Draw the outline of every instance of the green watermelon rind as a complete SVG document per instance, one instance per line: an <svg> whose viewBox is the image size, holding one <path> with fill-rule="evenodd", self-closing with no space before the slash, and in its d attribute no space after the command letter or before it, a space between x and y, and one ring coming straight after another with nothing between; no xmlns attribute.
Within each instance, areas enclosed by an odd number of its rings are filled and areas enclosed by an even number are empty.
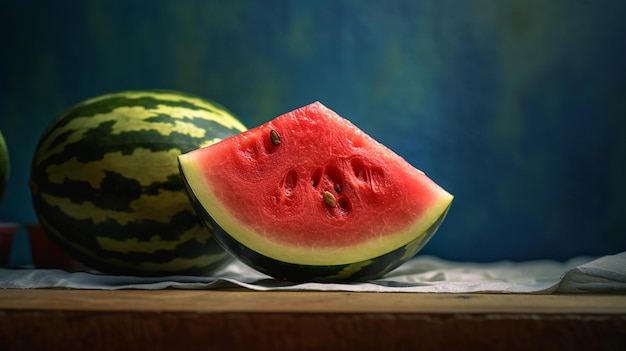
<svg viewBox="0 0 626 351"><path fill-rule="evenodd" d="M178 154L196 149L245 130L244 126L224 107L212 101L188 93L164 90L136 90L103 95L75 105L57 118L43 134L34 155L31 171L31 182L33 206L44 231L63 249L80 262L96 270L106 273L145 276L159 276L176 274L193 275L210 275L234 259L219 245L197 216L188 201L175 156L167 159L167 169L163 168L163 179L157 182L142 183L132 177L125 177L107 168L101 168L103 176L98 189L105 193L103 182L120 186L119 195L112 200L104 195L97 201L91 178L79 179L57 178L53 183L47 169L100 162L113 153L126 161L145 162L144 155L160 160L170 154ZM132 132L124 133L113 114L121 111L128 113L151 113L145 123ZM154 199L154 214L147 209L139 215L133 207L128 189L135 189L146 201ZM76 130L94 118L100 118L102 123L76 134ZM169 213L158 213L162 202L158 199L173 200ZM180 114L175 119L167 114L173 111ZM79 214L71 210L83 208ZM92 208L94 213L83 213ZM148 167L145 172L155 171Z"/></svg>
<svg viewBox="0 0 626 351"><path fill-rule="evenodd" d="M265 256L287 263L317 266L351 264L384 255L405 245L427 231L450 205L454 197L392 151L365 134L352 124L321 104L317 102L280 116L273 120L211 147L178 156L180 170L189 189L223 230L243 245ZM323 177L336 177L342 185L356 189L371 189L363 203L371 203L375 197L381 206L380 211L374 207L372 212L356 213L350 221L343 217L341 222L328 223L325 211L318 205L307 210L304 206L281 207L276 205L285 195L285 178L263 183L268 177L256 180L262 169L283 174L297 173L296 180L307 179L309 171L314 179L319 169ZM325 144L314 146L325 159L317 159L313 165L317 170L306 171L298 164L297 157L306 159L307 155L294 156L285 145L275 149L258 141L266 139L275 129L282 130L285 144L300 150L312 150L301 146L319 134L326 137ZM388 178L385 182L391 185L389 196L381 199L382 192L371 187L369 181L358 174L367 173L375 162L381 162ZM298 189L295 193L306 192L307 201L315 199L313 192L320 192L313 179L288 186ZM278 193L265 190L276 185L277 180L281 189ZM277 154L284 159L270 162L266 157ZM324 172L343 172L344 175L324 175ZM324 185L334 191L336 183ZM264 157L257 162L249 162L257 157ZM280 215L267 214L276 209ZM353 161L372 158L371 162ZM335 147L330 139L339 141ZM355 200L363 195L353 194ZM301 240L289 240L299 236ZM291 214L293 207L298 211Z"/></svg>
<svg viewBox="0 0 626 351"><path fill-rule="evenodd" d="M189 198L195 210L208 228L212 231L218 243L232 255L248 266L262 273L280 280L295 282L309 282L368 281L380 278L398 267L416 255L435 234L445 219L450 208L451 202L439 217L426 231L402 247L383 255L347 264L327 265L306 265L284 262L262 254L244 245L236 240L217 223L200 202L186 182Z"/></svg>

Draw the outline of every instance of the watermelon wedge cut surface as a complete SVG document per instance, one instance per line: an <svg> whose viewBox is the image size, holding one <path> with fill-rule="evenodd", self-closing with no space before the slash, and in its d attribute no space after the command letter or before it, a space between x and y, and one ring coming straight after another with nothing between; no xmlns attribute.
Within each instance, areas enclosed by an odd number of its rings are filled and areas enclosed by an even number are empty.
<svg viewBox="0 0 626 351"><path fill-rule="evenodd" d="M368 279L377 278L395 268L413 256L430 239L445 217L454 197L395 153L320 103L316 102L280 116L269 122L206 147L179 156L179 163L190 197L198 214L213 231L219 243L246 264L268 275L287 280L321 280Z"/></svg>

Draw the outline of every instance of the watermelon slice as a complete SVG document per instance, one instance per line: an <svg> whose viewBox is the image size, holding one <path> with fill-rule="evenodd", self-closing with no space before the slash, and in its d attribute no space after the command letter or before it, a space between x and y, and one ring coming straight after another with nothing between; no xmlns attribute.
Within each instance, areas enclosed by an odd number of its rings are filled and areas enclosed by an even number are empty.
<svg viewBox="0 0 626 351"><path fill-rule="evenodd" d="M179 156L179 163L191 201L199 215L211 229L222 246L246 264L270 276L291 281L320 281L373 279L382 276L415 255L432 236L444 219L454 197L399 156L320 103L316 102L280 116L260 126L225 139L212 145Z"/></svg>

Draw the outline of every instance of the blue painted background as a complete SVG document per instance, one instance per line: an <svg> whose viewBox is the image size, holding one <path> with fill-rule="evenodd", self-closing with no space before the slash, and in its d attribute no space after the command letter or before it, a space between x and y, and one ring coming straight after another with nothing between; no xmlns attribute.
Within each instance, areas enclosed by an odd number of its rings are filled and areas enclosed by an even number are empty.
<svg viewBox="0 0 626 351"><path fill-rule="evenodd" d="M624 1L542 0L517 1L401 0L370 1L352 0L288 1L284 0L172 1L76 1L1 1L0 32L3 36L0 63L0 126L10 147L12 172L7 195L0 208L0 221L35 222L27 185L29 165L38 138L52 118L73 104L95 95L126 89L153 88L179 89L213 99L227 106L250 128L285 112L317 100L343 115L425 172L457 197L448 219L423 252L449 259L482 261L548 258L565 259L573 256L610 254L626 250L626 26ZM29 261L24 232L16 239L16 264Z"/></svg>

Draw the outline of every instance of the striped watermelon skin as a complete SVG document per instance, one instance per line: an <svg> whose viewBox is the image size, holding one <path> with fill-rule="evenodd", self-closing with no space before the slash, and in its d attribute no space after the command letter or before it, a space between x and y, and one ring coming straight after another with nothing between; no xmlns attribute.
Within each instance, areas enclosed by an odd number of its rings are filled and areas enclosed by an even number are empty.
<svg viewBox="0 0 626 351"><path fill-rule="evenodd" d="M341 282L366 281L380 278L398 267L417 254L437 231L446 217L450 207L447 208L425 233L403 246L389 253L366 260L348 264L332 265L304 265L294 264L277 260L255 251L237 241L215 222L213 218L206 210L186 183L192 205L200 216L203 222L215 235L220 244L244 263L258 271L279 280L295 282Z"/></svg>
<svg viewBox="0 0 626 351"><path fill-rule="evenodd" d="M33 158L31 172L31 190L33 205L41 226L55 242L81 263L104 273L155 276L178 274L201 275L211 274L231 261L232 257L217 244L211 232L204 227L190 204L178 168L177 155L208 145L246 129L242 123L220 104L185 93L173 91L145 90L141 91L126 91L100 96L78 104L61 115L49 126L40 139Z"/></svg>

